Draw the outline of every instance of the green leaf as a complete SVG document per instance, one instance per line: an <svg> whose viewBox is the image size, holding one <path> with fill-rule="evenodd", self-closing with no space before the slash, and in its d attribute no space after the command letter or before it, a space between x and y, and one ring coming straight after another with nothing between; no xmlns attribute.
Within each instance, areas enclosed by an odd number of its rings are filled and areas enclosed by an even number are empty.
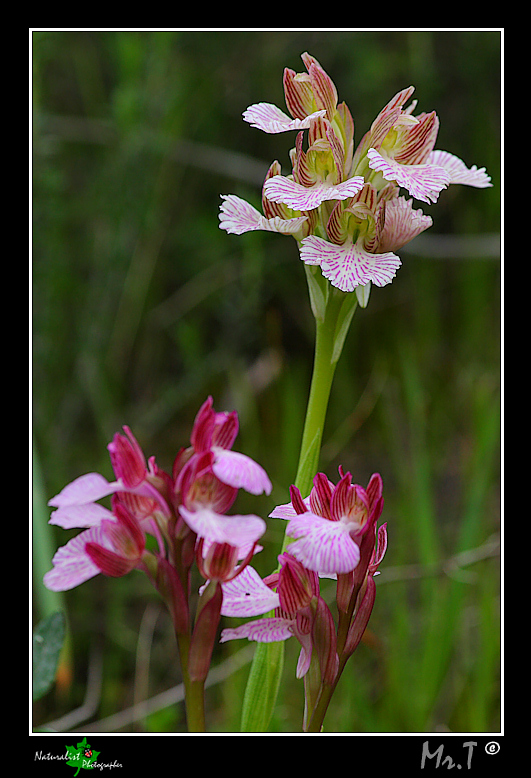
<svg viewBox="0 0 531 778"><path fill-rule="evenodd" d="M320 269L305 264L304 267L306 274L308 285L311 309L315 319L322 322L324 320L329 291L329 282L322 276Z"/></svg>
<svg viewBox="0 0 531 778"><path fill-rule="evenodd" d="M66 764L77 769L74 778L78 775L80 769L92 769L93 765L97 760L97 758L101 752L92 750L85 736L82 741L78 743L76 747L72 746L66 745L66 751L69 758ZM91 752L89 756L86 755L86 750Z"/></svg>
<svg viewBox="0 0 531 778"><path fill-rule="evenodd" d="M244 697L241 726L241 732L267 732L275 704L282 675L284 660L284 642L275 642L273 643L259 643L255 653Z"/></svg>
<svg viewBox="0 0 531 778"><path fill-rule="evenodd" d="M65 618L63 612L59 611L53 613L38 624L33 633L33 699L36 700L43 696L51 687L54 683L59 657L65 637Z"/></svg>
<svg viewBox="0 0 531 778"><path fill-rule="evenodd" d="M356 295L352 293L347 293L340 309L336 324L334 336L333 349L331 360L331 364L335 364L340 358L346 336L349 330L353 315L357 306L357 299Z"/></svg>

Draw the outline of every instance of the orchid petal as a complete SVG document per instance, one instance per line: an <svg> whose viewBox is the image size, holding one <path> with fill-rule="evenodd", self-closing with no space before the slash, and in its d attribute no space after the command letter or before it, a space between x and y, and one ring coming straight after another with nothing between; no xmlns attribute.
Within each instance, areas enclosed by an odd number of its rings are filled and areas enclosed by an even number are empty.
<svg viewBox="0 0 531 778"><path fill-rule="evenodd" d="M270 103L261 102L250 106L243 114L244 120L253 126L267 133L273 134L293 130L301 130L309 128L312 120L325 115L326 110L320 110L312 113L302 119L297 118L293 119L276 106Z"/></svg>
<svg viewBox="0 0 531 778"><path fill-rule="evenodd" d="M263 493L270 494L272 485L264 469L249 457L241 453L217 447L212 447L215 457L212 469L217 478L224 483L236 488L243 488L250 493L257 495Z"/></svg>
<svg viewBox="0 0 531 778"><path fill-rule="evenodd" d="M236 515L228 516L218 514L206 508L195 511L188 510L183 506L179 506L180 513L188 525L198 536L217 543L227 543L238 548L245 545L256 542L264 533L266 529L265 521L256 515Z"/></svg>
<svg viewBox="0 0 531 778"><path fill-rule="evenodd" d="M290 520L298 515L296 511L291 502L289 503L280 505L275 507L273 511L269 515L270 518L279 518L281 519ZM307 509L309 510L310 506L309 498L303 501Z"/></svg>
<svg viewBox="0 0 531 778"><path fill-rule="evenodd" d="M264 642L268 643L282 641L292 637L292 621L279 617L274 617L270 618L260 619L250 622L234 629L224 629L221 634L220 642L225 642L229 640L245 638L259 642Z"/></svg>
<svg viewBox="0 0 531 778"><path fill-rule="evenodd" d="M301 645L301 649L298 660L296 670L296 678L300 679L309 671L312 655L312 639L310 634L305 635L297 631L296 636Z"/></svg>
<svg viewBox="0 0 531 778"><path fill-rule="evenodd" d="M301 227L307 220L306 216L297 217L292 219L283 219L277 216L267 219L256 209L246 201L234 195L221 195L225 201L220 207L220 228L234 234L242 234L246 232L258 230L276 232L284 234L293 234L299 231Z"/></svg>
<svg viewBox="0 0 531 778"><path fill-rule="evenodd" d="M117 491L124 490L124 485L117 481L110 483L101 475L97 473L90 473L79 477L63 488L61 492L50 500L48 504L54 507L61 508L74 505L80 505L96 501Z"/></svg>
<svg viewBox="0 0 531 778"><path fill-rule="evenodd" d="M318 182L310 187L305 187L293 180L283 176L277 175L265 181L263 188L264 195L271 201L284 203L293 210L306 211L315 209L323 202L329 200L344 200L355 195L364 186L364 179L360 176L356 176L338 184L333 185L323 181Z"/></svg>
<svg viewBox="0 0 531 778"><path fill-rule="evenodd" d="M448 152L439 150L434 150L429 157L429 163L444 168L448 173L450 177L450 184L463 184L479 188L492 187L491 178L486 172L485 167L478 169L475 164L470 168L458 157Z"/></svg>
<svg viewBox="0 0 531 778"><path fill-rule="evenodd" d="M256 554L263 550L263 547L254 541L237 546L237 552L238 550L237 559L238 562L244 560L247 556ZM208 552L213 545L216 545L216 542L206 538L203 538L203 543L202 554L203 558L207 557Z"/></svg>
<svg viewBox="0 0 531 778"><path fill-rule="evenodd" d="M433 164L423 165L403 165L388 156L384 156L371 147L367 152L370 168L380 172L386 180L396 181L398 185L406 189L415 198L427 203L436 202L439 194L450 182L450 175L443 167Z"/></svg>
<svg viewBox="0 0 531 778"><path fill-rule="evenodd" d="M384 252L388 250L395 251L399 249L432 225L432 220L430 216L424 215L421 209L416 210L412 209L412 200L407 200L402 196L386 202L385 208L385 218L384 227L378 240L378 251Z"/></svg>
<svg viewBox="0 0 531 778"><path fill-rule="evenodd" d="M261 615L279 607L280 603L279 595L265 584L255 569L248 565L242 572L229 582L222 583L223 595L223 602L221 612L222 616L245 618Z"/></svg>
<svg viewBox="0 0 531 778"><path fill-rule="evenodd" d="M50 524L59 526L65 529L82 528L86 528L100 525L104 519L112 519L113 515L111 511L97 503L89 503L81 505L74 505L60 508L52 513L49 522Z"/></svg>
<svg viewBox="0 0 531 778"><path fill-rule="evenodd" d="M73 538L65 545L58 549L52 560L53 568L44 575L44 583L47 588L53 591L63 591L71 589L81 584L100 573L100 569L94 564L86 552L85 547L88 542L94 542L110 549L110 544L102 527L98 526L89 529Z"/></svg>
<svg viewBox="0 0 531 778"><path fill-rule="evenodd" d="M397 256L390 252L379 254L373 254L365 251L359 243L348 242L341 246L330 243L317 236L309 236L302 241L300 251L300 257L306 264L315 265L320 265L322 273L333 285L345 292L352 292L357 286L364 286L371 281L378 286L384 286L392 281L401 262Z"/></svg>
<svg viewBox="0 0 531 778"><path fill-rule="evenodd" d="M290 537L295 538L295 542L291 543L288 551L308 569L316 572L326 574L351 572L357 565L360 558L359 546L350 537L348 524L338 521L330 521L309 512L300 515L290 521L286 533Z"/></svg>

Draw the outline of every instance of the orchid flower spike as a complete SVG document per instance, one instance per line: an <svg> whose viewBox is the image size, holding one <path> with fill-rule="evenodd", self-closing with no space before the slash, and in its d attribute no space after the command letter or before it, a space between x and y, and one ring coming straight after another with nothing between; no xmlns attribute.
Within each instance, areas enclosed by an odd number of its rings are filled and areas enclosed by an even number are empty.
<svg viewBox="0 0 531 778"><path fill-rule="evenodd" d="M457 183L479 188L493 186L484 168L470 167L450 152L434 149L440 122L435 111L413 115L416 101L407 106L415 88L411 86L400 91L384 106L354 151L354 123L346 103L339 103L335 85L318 61L307 52L301 56L307 72L297 73L287 67L284 72L284 92L288 115L272 104L263 102L251 106L242 114L246 122L267 133L297 131L295 146L290 152L292 170L289 175L282 175L279 163L275 161L266 175L262 190L262 215L256 208L235 195L224 195L220 211L220 228L235 234L256 230L272 231L293 236L299 243L301 261L308 265L319 266L323 275L333 286L346 293L355 292L362 308L367 305L371 284L382 286L392 282L401 263L395 252L432 225L432 218L413 206L412 198L428 204L436 202L442 190ZM408 199L399 192L402 188L412 199Z"/></svg>

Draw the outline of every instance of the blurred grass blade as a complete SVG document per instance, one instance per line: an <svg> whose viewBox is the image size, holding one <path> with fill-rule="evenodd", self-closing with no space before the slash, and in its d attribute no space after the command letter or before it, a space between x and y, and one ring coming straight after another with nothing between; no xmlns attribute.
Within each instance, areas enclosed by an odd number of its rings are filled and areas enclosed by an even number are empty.
<svg viewBox="0 0 531 778"><path fill-rule="evenodd" d="M49 515L38 453L34 442L33 446L32 477L32 500L33 520L32 524L33 544L33 590L35 595L37 608L40 617L45 617L56 611L63 609L63 597L61 593L49 591L42 582L44 574L52 568L52 557L56 550L53 540L53 527L48 523Z"/></svg>
<svg viewBox="0 0 531 778"><path fill-rule="evenodd" d="M59 658L65 637L65 618L63 612L59 611L51 614L37 625L33 634L33 699L37 700L49 691L55 681Z"/></svg>
<svg viewBox="0 0 531 778"><path fill-rule="evenodd" d="M44 587L43 576L52 566L52 558L56 550L53 535L54 528L48 523L49 515L39 458L35 443L33 443L33 450L32 473L33 479L32 508L33 512L32 533L32 545L33 589L35 604L36 619L41 618L43 622L48 618L59 612L66 613L64 593L52 591ZM70 685L72 673L71 643L69 633L64 641L64 647L60 661L58 676L60 680L60 687L63 691Z"/></svg>
<svg viewBox="0 0 531 778"><path fill-rule="evenodd" d="M241 726L241 732L266 732L269 726L277 696L284 664L284 643L279 641L274 643L261 643L257 646L244 697Z"/></svg>

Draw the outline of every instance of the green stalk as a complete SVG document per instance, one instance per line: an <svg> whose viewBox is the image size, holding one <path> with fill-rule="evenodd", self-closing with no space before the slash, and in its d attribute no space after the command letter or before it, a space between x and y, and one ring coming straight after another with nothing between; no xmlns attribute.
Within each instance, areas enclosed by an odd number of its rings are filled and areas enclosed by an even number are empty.
<svg viewBox="0 0 531 778"><path fill-rule="evenodd" d="M305 498L311 490L314 476L318 469L322 437L334 374L353 315L357 306L356 294L346 294L330 286L329 282L321 275L319 268L305 266L309 287L311 305L316 321L316 337L313 370L295 484ZM283 667L284 642L266 644L259 643L255 652L245 693L242 715L241 732L262 732L268 729L276 700ZM287 545L290 539L284 538L283 550Z"/></svg>
<svg viewBox="0 0 531 778"><path fill-rule="evenodd" d="M205 732L204 689L204 681L192 681L188 671L188 662L190 646L190 635L176 633L177 644L178 644L181 667L183 682L185 690L185 706L188 732Z"/></svg>

